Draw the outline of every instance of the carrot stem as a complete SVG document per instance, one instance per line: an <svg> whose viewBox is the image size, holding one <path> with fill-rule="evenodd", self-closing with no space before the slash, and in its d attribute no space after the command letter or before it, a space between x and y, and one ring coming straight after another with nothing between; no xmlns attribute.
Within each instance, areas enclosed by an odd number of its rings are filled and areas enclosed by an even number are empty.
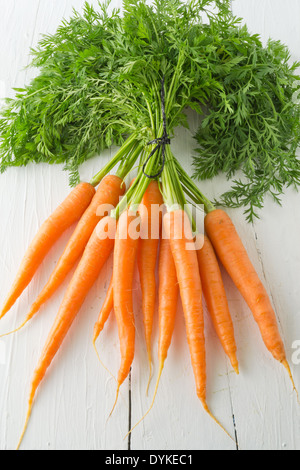
<svg viewBox="0 0 300 470"><path fill-rule="evenodd" d="M94 187L98 185L103 178L103 177L107 175L111 169L115 167L115 165L121 161L130 151L133 147L136 142L137 142L137 138L136 134L132 134L123 144L110 161L94 176L90 182L90 184Z"/></svg>
<svg viewBox="0 0 300 470"><path fill-rule="evenodd" d="M193 197L193 201L198 204L203 204L206 212L208 213L216 209L212 203L200 190L195 183L185 171L180 164L176 158L174 161L177 171L179 174L182 185L186 187L190 197Z"/></svg>
<svg viewBox="0 0 300 470"><path fill-rule="evenodd" d="M125 195L121 200L115 209L111 212L111 216L116 218L118 220L121 214L128 208L130 208L131 212L136 212L138 207L151 180L145 174L151 174L156 168L158 164L159 158L159 153L152 158L147 161L147 158L152 149L146 151L145 148L142 153L141 161L139 170L137 176ZM144 170L144 162L146 165Z"/></svg>
<svg viewBox="0 0 300 470"><path fill-rule="evenodd" d="M137 160L139 156L142 152L144 147L143 144L139 143L135 143L130 150L127 155L124 156L121 161L118 170L116 171L116 175L123 179L125 179L128 174L129 174Z"/></svg>
<svg viewBox="0 0 300 470"><path fill-rule="evenodd" d="M176 160L168 145L166 151L167 156L165 168L162 176L162 180L164 200L167 206L168 210L172 210L178 208L184 209L189 218L192 227L192 231L195 233L197 232L197 228L196 223L189 209L185 195L183 189L182 183L180 180L178 172L176 168Z"/></svg>

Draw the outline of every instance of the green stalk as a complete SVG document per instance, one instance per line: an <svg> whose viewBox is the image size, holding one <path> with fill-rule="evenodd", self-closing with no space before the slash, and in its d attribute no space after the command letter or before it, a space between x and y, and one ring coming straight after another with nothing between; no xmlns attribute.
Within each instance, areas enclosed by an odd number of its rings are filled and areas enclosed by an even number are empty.
<svg viewBox="0 0 300 470"><path fill-rule="evenodd" d="M180 164L177 159L174 159L175 166L178 174L180 175L180 179L182 183L187 189L189 193L189 196L193 195L193 202L203 204L206 212L208 213L214 211L216 208L212 203L199 189L195 183L185 171Z"/></svg>
<svg viewBox="0 0 300 470"><path fill-rule="evenodd" d="M118 220L118 219L123 211L128 207L129 207L130 202L139 184L140 177L142 173L142 163L145 157L145 149L144 151L143 149L141 158L139 171L137 176L126 193L122 198L114 210L112 210L110 215Z"/></svg>
<svg viewBox="0 0 300 470"><path fill-rule="evenodd" d="M182 49L179 54L177 64L174 73L173 72L171 83L168 88L166 98L166 102L165 109L167 117L169 113L172 109L174 104L174 98L179 87L178 83L180 83L180 76L182 72L182 67L184 59L184 52Z"/></svg>
<svg viewBox="0 0 300 470"><path fill-rule="evenodd" d="M137 135L134 133L128 138L116 153L112 159L94 176L90 182L92 186L96 187L100 182L123 158L127 156L127 155L131 150L137 139Z"/></svg>
<svg viewBox="0 0 300 470"><path fill-rule="evenodd" d="M155 123L151 107L148 101L149 100L146 100L148 112L149 114L151 125L152 130L153 128L154 136L155 134L156 125Z"/></svg>
<svg viewBox="0 0 300 470"><path fill-rule="evenodd" d="M193 232L196 233L197 229L196 223L191 213L187 208L187 203L186 198L184 194L183 188L176 168L175 162L176 160L173 155L171 151L170 146L167 146L166 151L166 162L162 176L163 194L164 200L167 206L167 210L171 211L179 207L186 212L189 218L192 228Z"/></svg>
<svg viewBox="0 0 300 470"><path fill-rule="evenodd" d="M160 127L159 122L160 124L161 106L161 96L157 86L157 81L152 79L153 89L155 90L155 94L157 98L157 102L155 108L156 124L154 130L153 128L154 132L155 138L156 136L156 132Z"/></svg>
<svg viewBox="0 0 300 470"><path fill-rule="evenodd" d="M124 180L128 174L129 174L137 160L143 149L143 144L137 143L135 143L129 153L122 160L116 173L117 176Z"/></svg>
<svg viewBox="0 0 300 470"><path fill-rule="evenodd" d="M145 193L151 180L148 176L145 175L143 171L141 171L141 174L139 178L139 184L138 184L131 201L130 203L130 207L132 210L136 210L136 207L140 204ZM154 172L156 172L158 166L157 164L159 160L159 155L159 151L157 155L153 155L151 159L149 160L148 161L146 166L145 167L145 173L149 174L150 175ZM146 152L146 158L148 157L149 153L148 151L148 156Z"/></svg>
<svg viewBox="0 0 300 470"><path fill-rule="evenodd" d="M143 167L149 156L153 147L152 145L149 150L145 148L144 149L140 164L140 166L137 177L129 189L123 197L115 209L111 212L111 216L117 219L120 217L121 213L128 208L134 212L136 212L139 205L140 204L150 182L150 178L144 174ZM157 170L160 155L159 153L152 156L148 161L145 167L145 173L150 175Z"/></svg>

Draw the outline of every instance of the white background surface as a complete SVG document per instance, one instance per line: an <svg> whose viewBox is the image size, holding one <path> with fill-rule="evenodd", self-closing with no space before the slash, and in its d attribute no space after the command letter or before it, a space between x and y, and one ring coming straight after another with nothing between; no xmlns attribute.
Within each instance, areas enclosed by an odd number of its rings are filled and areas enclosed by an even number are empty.
<svg viewBox="0 0 300 470"><path fill-rule="evenodd" d="M92 346L92 331L110 279L111 260L92 290L39 389L22 449L112 449L128 449L128 439L123 439L128 430L130 416L133 425L149 407L153 390L154 380L148 398L145 394L148 374L147 361L140 318L140 291L136 278L137 343L131 383L127 380L123 386L119 402L112 417L107 421L115 396L115 383L99 363ZM222 350L206 315L208 403L214 413L231 433L236 432L238 448L244 450L300 450L300 409L285 371L265 349L251 314L233 285L224 272L225 282L236 333L241 375L236 376ZM255 266L272 298L296 384L300 390L300 367L296 347L300 337L299 275L300 271L300 195L288 189L281 208L268 199L259 220L252 225L246 223L241 210L229 211ZM165 367L155 405L151 413L131 435L130 449L170 450L217 449L233 450L237 447L204 412L196 396L181 308L179 304L175 334ZM26 168L12 169L0 176L0 303L4 301L25 250L41 224L69 192L68 178L61 168L44 165L32 165ZM30 379L62 298L66 282L56 295L24 329L15 335L0 339L0 450L15 449L25 418ZM23 69L29 62L29 48L36 45L40 34L54 32L63 17L69 18L73 7L81 9L84 0L0 0L0 93L12 97L11 87L22 86L29 81L32 71ZM270 36L284 41L290 48L293 60L300 60L300 1L294 0L234 0L233 13L244 18L251 31L261 34L264 41ZM29 307L45 283L65 245L69 232L54 247L31 284L13 308L0 323L0 334L16 327L24 317ZM115 321L111 316L97 346L105 364L116 374L119 363L119 346ZM191 131L181 130L172 144L175 154L180 156L186 169L190 168L189 157L193 148L192 135L198 122L192 122ZM89 180L112 154L113 149L85 164L81 170L82 179ZM222 176L213 181L203 184L202 188L212 199L228 185ZM154 341L154 359L156 354L157 329L155 324ZM112 6L121 6L120 0L112 0Z"/></svg>

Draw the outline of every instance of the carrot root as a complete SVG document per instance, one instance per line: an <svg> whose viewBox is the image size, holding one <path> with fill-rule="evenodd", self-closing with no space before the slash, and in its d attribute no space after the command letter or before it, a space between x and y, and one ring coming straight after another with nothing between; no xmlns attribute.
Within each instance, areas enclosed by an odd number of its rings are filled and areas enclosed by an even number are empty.
<svg viewBox="0 0 300 470"><path fill-rule="evenodd" d="M129 223L135 223L139 227L140 219L137 213L126 210L120 216L118 223L115 241L113 271L113 301L116 320L117 322L120 345L121 359L118 375L118 383L120 387L129 374L134 357L135 347L135 323L133 303L133 294L132 290L135 264L139 238L131 237L129 231Z"/></svg>
<svg viewBox="0 0 300 470"><path fill-rule="evenodd" d="M295 385L295 384L291 371L290 367L287 360L286 359L281 362L283 366L284 366L288 373L290 379L292 383L293 389L296 393L298 403L300 404L299 396L298 391Z"/></svg>
<svg viewBox="0 0 300 470"><path fill-rule="evenodd" d="M219 263L213 246L209 238L205 235L200 234L203 239L202 247L197 252L198 262L204 297L206 301L207 309L212 320L216 332L224 351L228 357L234 370L238 375L238 363L236 354L237 350L235 338L234 327L230 311Z"/></svg>
<svg viewBox="0 0 300 470"><path fill-rule="evenodd" d="M29 320L27 317L23 322L23 323L13 330L10 331L1 335L0 334L0 338L10 335L19 331L26 325Z"/></svg>
<svg viewBox="0 0 300 470"><path fill-rule="evenodd" d="M157 255L159 248L159 238L161 231L162 216L161 209L164 201L162 195L158 182L153 179L149 184L144 194L139 208L139 212L141 220L140 229L141 237L137 257L138 266L142 293L142 312L149 367L149 378L146 391L147 396L153 373L151 347L153 324L155 313L156 289L156 278L155 274L157 259ZM152 225L155 221L155 227ZM153 230L157 231L154 234Z"/></svg>
<svg viewBox="0 0 300 470"><path fill-rule="evenodd" d="M101 359L96 346L95 341L94 339L93 344L93 346L96 353L98 359L103 368L110 374L115 381L117 381L116 377L113 374L105 365Z"/></svg>
<svg viewBox="0 0 300 470"><path fill-rule="evenodd" d="M125 440L128 436L145 418L150 412L154 405L155 400L157 393L159 384L163 369L164 365L164 360L160 362L157 380L153 397L151 404L147 411L137 423L128 431L123 440Z"/></svg>
<svg viewBox="0 0 300 470"><path fill-rule="evenodd" d="M239 368L237 360L236 363L232 361L231 363L234 370L237 375L239 375Z"/></svg>
<svg viewBox="0 0 300 470"><path fill-rule="evenodd" d="M117 389L114 403L109 415L108 418L109 419L112 415L117 403L119 395L120 387L120 383L117 384Z"/></svg>
<svg viewBox="0 0 300 470"><path fill-rule="evenodd" d="M25 423L20 437L17 445L16 450L19 450L21 444L23 440L25 433L27 429L33 406L34 397L35 395L35 390L33 385L31 391L28 402L28 406L27 413L25 420Z"/></svg>
<svg viewBox="0 0 300 470"><path fill-rule="evenodd" d="M151 352L148 351L148 355L149 371L149 376L146 391L146 395L148 396L149 389L150 385L153 375L153 367L152 363Z"/></svg>
<svg viewBox="0 0 300 470"><path fill-rule="evenodd" d="M32 404L30 404L28 409L25 421L24 427L19 440L18 444L16 448L16 450L19 450L20 446L22 442L27 428L31 413L32 409Z"/></svg>
<svg viewBox="0 0 300 470"><path fill-rule="evenodd" d="M235 442L235 440L229 433L216 417L213 414L210 410L205 400L204 400L200 398L200 400L204 409L208 414L215 422L216 424L220 426L222 430L226 433L229 438Z"/></svg>
<svg viewBox="0 0 300 470"><path fill-rule="evenodd" d="M248 305L259 328L261 335L266 347L276 360L283 364L287 371L297 394L297 399L299 404L299 398L287 359L283 342L278 328L278 324L275 312L268 294L257 273L237 232L233 223L228 215L223 210L219 209L207 214L205 218L205 225L206 231L212 243L221 262Z"/></svg>

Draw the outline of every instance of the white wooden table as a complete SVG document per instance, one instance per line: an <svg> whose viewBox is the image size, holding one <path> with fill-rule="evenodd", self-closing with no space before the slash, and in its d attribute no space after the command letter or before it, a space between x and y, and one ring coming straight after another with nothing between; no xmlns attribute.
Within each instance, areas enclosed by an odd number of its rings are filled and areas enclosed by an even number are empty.
<svg viewBox="0 0 300 470"><path fill-rule="evenodd" d="M203 410L196 396L181 308L179 305L174 338L166 364L154 408L141 425L134 430L129 441L123 438L128 430L144 413L150 404L154 382L146 397L148 369L140 317L140 291L136 278L136 305L137 327L136 357L133 365L131 383L127 380L122 388L120 400L111 418L107 420L115 395L115 383L99 363L92 345L92 330L107 289L111 266L109 262L87 299L82 310L76 319L39 390L22 448L38 450L42 449L165 450L221 449L233 450L237 447ZM208 401L212 410L230 432L236 433L238 448L244 450L300 450L300 409L285 371L266 351L251 313L228 277L224 274L225 282L235 327L241 375L236 376L222 350L206 313ZM246 224L242 210L229 210L230 214L273 301L296 383L300 390L300 286L299 282L300 264L300 195L289 189L283 198L281 208L268 199L260 219L252 225ZM26 168L12 169L0 176L0 208L1 218L0 241L0 303L4 301L25 250L40 225L68 193L68 177L59 166L31 165ZM24 422L31 376L66 287L66 282L56 295L24 329L15 335L0 339L0 450L15 449ZM21 87L30 80L32 71L22 69L29 63L29 48L36 45L40 34L54 32L62 18L71 16L73 6L81 10L84 0L0 0L0 94L12 97L11 87ZM300 1L294 0L234 0L233 13L244 18L252 31L260 33L264 41L270 36L284 41L290 48L293 60L300 59ZM24 317L31 303L44 285L68 238L68 232L52 250L31 284L12 310L0 323L0 332L5 332L17 326ZM115 373L119 364L119 346L115 319L111 317L98 344L102 360ZM193 121L191 131L181 130L172 144L175 154L181 155L186 169L190 168L189 157L193 148L192 134L198 123ZM82 179L88 180L112 154L113 148L81 167ZM213 199L228 185L223 177L203 184L203 190ZM121 0L112 0L112 6L121 5ZM153 340L157 344L157 323Z"/></svg>

